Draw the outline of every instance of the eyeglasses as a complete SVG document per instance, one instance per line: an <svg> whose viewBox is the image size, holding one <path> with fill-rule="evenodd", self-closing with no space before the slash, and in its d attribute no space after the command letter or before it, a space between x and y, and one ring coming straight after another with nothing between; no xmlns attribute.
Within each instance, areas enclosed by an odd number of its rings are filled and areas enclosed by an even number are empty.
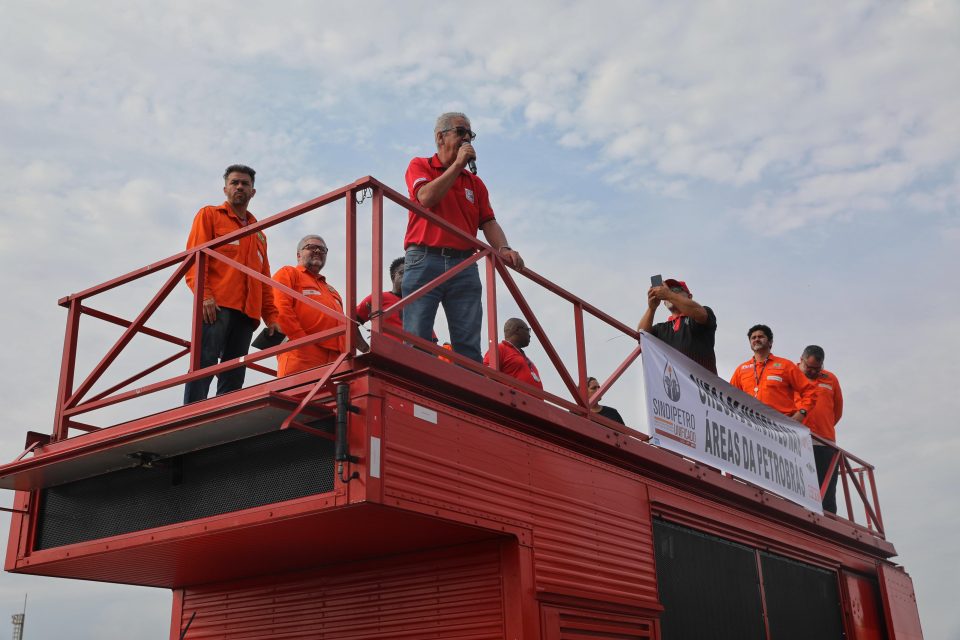
<svg viewBox="0 0 960 640"><path fill-rule="evenodd" d="M304 245L301 249L301 251L306 251L314 253L318 253L325 256L328 252L328 247L312 244L308 245Z"/></svg>
<svg viewBox="0 0 960 640"><path fill-rule="evenodd" d="M670 287L670 291L674 292L675 293L683 293L686 291L681 287Z"/></svg>
<svg viewBox="0 0 960 640"><path fill-rule="evenodd" d="M454 131L459 138L463 138L465 135L468 136L470 141L475 140L478 135L466 127L458 126L454 128L450 128L440 131L441 135L451 131Z"/></svg>

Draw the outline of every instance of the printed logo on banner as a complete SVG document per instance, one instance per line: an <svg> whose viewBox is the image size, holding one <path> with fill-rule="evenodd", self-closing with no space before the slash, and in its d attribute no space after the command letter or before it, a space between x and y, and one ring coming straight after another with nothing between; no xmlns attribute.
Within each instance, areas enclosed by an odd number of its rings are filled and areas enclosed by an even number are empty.
<svg viewBox="0 0 960 640"><path fill-rule="evenodd" d="M680 384L673 367L668 361L664 369L663 381L665 393L672 401L677 402L680 398Z"/></svg>

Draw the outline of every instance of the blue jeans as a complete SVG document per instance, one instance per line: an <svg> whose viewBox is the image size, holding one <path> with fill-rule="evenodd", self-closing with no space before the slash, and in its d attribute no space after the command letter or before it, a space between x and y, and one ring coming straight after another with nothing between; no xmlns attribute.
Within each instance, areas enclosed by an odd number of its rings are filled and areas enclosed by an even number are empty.
<svg viewBox="0 0 960 640"><path fill-rule="evenodd" d="M253 332L259 323L238 310L222 307L218 309L216 321L212 324L202 324L200 367L207 367L248 354ZM245 376L246 366L242 365L219 374L216 396L242 388ZM184 404L206 399L212 379L212 375L189 382L185 385L184 396Z"/></svg>
<svg viewBox="0 0 960 640"><path fill-rule="evenodd" d="M403 329L428 341L433 341L433 328L439 304L443 305L450 333L450 342L455 352L478 362L482 361L480 339L482 324L482 289L477 264L474 263L449 281L432 289L423 296L403 309ZM404 297L411 294L432 280L463 262L464 258L454 258L428 253L421 249L411 248L406 251L402 284L402 293Z"/></svg>

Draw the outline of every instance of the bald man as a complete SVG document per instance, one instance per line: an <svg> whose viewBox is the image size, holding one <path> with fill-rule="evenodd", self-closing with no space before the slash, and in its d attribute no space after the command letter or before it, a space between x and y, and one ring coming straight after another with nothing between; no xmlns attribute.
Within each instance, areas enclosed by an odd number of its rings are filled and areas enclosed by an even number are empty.
<svg viewBox="0 0 960 640"><path fill-rule="evenodd" d="M530 344L531 331L529 327L521 318L509 318L504 325L504 339L498 346L500 371L542 390L543 386L537 369L533 362L527 357L522 349ZM492 367L489 350L483 360L485 365Z"/></svg>

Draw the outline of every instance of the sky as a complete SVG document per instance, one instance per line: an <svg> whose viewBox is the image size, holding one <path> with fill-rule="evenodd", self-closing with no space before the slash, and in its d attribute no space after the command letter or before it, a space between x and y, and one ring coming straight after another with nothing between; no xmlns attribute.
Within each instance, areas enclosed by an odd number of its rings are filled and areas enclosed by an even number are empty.
<svg viewBox="0 0 960 640"><path fill-rule="evenodd" d="M845 392L845 414L837 429L840 445L875 465L886 529L915 585L926 638L960 640L960 616L954 603L960 552L951 540L960 526L956 381L960 346L960 119L960 3L955 1L663 2L488 2L477 5L418 2L65 2L6 0L0 25L0 279L11 300L0 316L0 334L8 336L0 381L5 396L0 459L12 460L21 452L25 432L51 429L65 317L57 299L180 252L197 208L222 201L222 168L239 161L258 169L252 212L262 218L370 174L401 192L409 158L431 154L433 120L445 110L465 111L477 133L477 162L502 227L529 267L631 326L641 317L650 275L681 278L718 315L717 356L722 377L750 356L745 330L757 322L774 328L774 354L796 359L806 344L821 344ZM18 612L28 591L27 638L168 638L171 598L168 591L4 574L0 578L0 614ZM268 233L273 268L293 262L297 238L320 231L332 247L325 274L343 284L342 206L329 207ZM587 333L590 371L607 375L634 345L615 330L590 322ZM562 354L572 354L570 308L522 284ZM636 366L605 399L639 430L646 430ZM132 317L163 281L149 278L103 300L101 308ZM80 365L94 364L118 333L90 319L83 325ZM152 323L187 336L189 294L180 286ZM405 213L387 208L388 251L400 256ZM528 349L551 391L562 390L541 346ZM161 352L150 340L138 340L126 368ZM176 405L176 394L167 392L141 406ZM501 320L513 312L501 286ZM108 410L98 417L110 425L123 415Z"/></svg>

